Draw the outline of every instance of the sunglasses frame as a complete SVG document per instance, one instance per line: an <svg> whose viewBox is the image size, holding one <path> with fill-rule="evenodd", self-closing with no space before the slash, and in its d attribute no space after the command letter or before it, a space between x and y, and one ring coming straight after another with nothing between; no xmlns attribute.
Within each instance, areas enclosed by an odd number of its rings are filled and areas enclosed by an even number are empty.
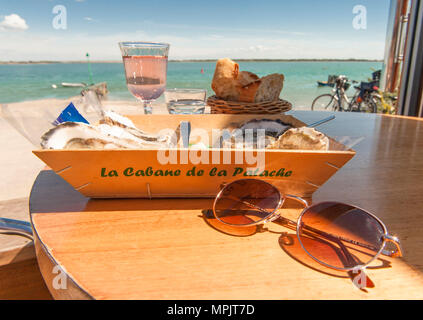
<svg viewBox="0 0 423 320"><path fill-rule="evenodd" d="M223 185L222 188L217 195L214 201L212 210L214 217L222 223L230 226L239 227L247 227L261 225L275 220L280 218L285 220L289 223L296 225L296 234L299 242L304 251L315 261L329 268L341 271L351 271L363 269L375 260L382 254L392 257L401 257L403 252L398 238L389 234L386 226L378 217L368 211L354 205L345 204L362 211L378 222L383 227L383 233L382 235L383 241L380 248L373 258L364 264L348 268L341 268L329 265L321 261L308 252L302 242L300 236L300 231L302 226L301 222L304 215L311 208L315 206L326 202L341 203L334 201L325 201L310 205L306 200L298 196L286 194L282 195L279 189L267 181L257 179L248 178L244 179L239 179ZM248 224L242 225L233 224L225 222L218 217L216 213L216 204L224 191L229 185L241 181L257 181L266 184L278 192L279 198L277 207L271 212L269 212L264 209L254 205L253 207L263 212L268 213L266 217ZM300 214L296 222L283 217L278 212L282 207L286 199L291 199L299 201L304 205L304 208ZM386 243L393 243L396 247L396 251L385 250Z"/></svg>

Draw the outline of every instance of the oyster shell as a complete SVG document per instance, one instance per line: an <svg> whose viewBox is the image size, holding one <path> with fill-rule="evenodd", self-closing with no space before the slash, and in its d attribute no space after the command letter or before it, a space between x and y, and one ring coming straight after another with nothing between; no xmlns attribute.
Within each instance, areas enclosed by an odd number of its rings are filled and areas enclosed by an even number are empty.
<svg viewBox="0 0 423 320"><path fill-rule="evenodd" d="M146 133L136 127L132 121L128 118L118 114L112 111L106 111L104 114L103 119L99 121L99 126L102 126L102 128L106 129L106 133L113 134L118 136L124 132L144 141L159 142L168 143L170 138L169 136L165 136L153 135ZM111 128L115 129L108 132L107 131Z"/></svg>
<svg viewBox="0 0 423 320"><path fill-rule="evenodd" d="M271 144L266 148L271 149L283 149L306 150L321 150L325 151L329 150L330 141L328 137L322 133L318 131L313 128L307 127L301 127L299 128L294 128L290 129L278 138L278 140Z"/></svg>
<svg viewBox="0 0 423 320"><path fill-rule="evenodd" d="M75 122L64 122L50 130L41 137L41 147L45 149L59 149L82 148L100 147L109 149L114 148L134 148L138 145L131 141L119 140L109 135L103 133L98 129L88 124Z"/></svg>
<svg viewBox="0 0 423 320"><path fill-rule="evenodd" d="M106 135L114 137L120 141L121 140L130 141L138 145L138 148L161 147L167 147L171 146L171 139L166 137L150 137L149 139L145 138L145 139L140 136L133 134L134 130L129 130L123 127L115 125L111 125L103 123L95 127L101 132Z"/></svg>
<svg viewBox="0 0 423 320"><path fill-rule="evenodd" d="M271 119L253 119L243 124L239 129L244 131L248 129L256 130L261 129L265 129L265 135L277 138L286 131L291 128L293 128L293 126L278 119L275 120Z"/></svg>
<svg viewBox="0 0 423 320"><path fill-rule="evenodd" d="M114 149L127 148L134 149L153 148L172 147L172 135L152 135L144 132L135 127L131 120L112 111L104 112L104 118L95 126L83 123L71 122L65 122L48 131L41 139L41 146L45 149Z"/></svg>
<svg viewBox="0 0 423 320"><path fill-rule="evenodd" d="M236 125L232 124L228 126L232 131L231 137L221 137L222 142L220 143L227 147L252 149L261 148L265 148L275 142L279 136L291 128L293 128L293 126L278 119L275 120L271 119L254 119L244 123L241 125ZM265 140L261 141L258 141L260 138ZM257 130L265 130L263 131L259 131Z"/></svg>
<svg viewBox="0 0 423 320"><path fill-rule="evenodd" d="M86 139L78 138L73 138L67 142L63 149L115 149L126 148L122 145L117 145L119 144L112 143L103 139L90 138Z"/></svg>

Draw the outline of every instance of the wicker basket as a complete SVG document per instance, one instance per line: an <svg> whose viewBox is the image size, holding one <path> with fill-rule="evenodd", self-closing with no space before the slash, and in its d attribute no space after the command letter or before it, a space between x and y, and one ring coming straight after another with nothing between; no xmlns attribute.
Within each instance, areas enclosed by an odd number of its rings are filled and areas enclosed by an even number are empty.
<svg viewBox="0 0 423 320"><path fill-rule="evenodd" d="M248 103L244 102L228 101L220 99L215 96L212 96L207 99L207 104L210 106L212 114L279 114L291 110L292 106L290 102L280 99L276 101L263 102L257 103Z"/></svg>

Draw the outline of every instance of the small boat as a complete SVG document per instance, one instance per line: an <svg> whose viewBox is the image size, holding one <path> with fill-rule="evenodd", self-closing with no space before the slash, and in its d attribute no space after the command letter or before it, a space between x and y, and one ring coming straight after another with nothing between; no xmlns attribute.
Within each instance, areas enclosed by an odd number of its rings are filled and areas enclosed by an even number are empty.
<svg viewBox="0 0 423 320"><path fill-rule="evenodd" d="M334 87L334 83L330 83L327 81L317 81L318 86L320 87L325 86Z"/></svg>
<svg viewBox="0 0 423 320"><path fill-rule="evenodd" d="M62 87L85 87L88 85L84 83L71 83L63 82L61 83Z"/></svg>
<svg viewBox="0 0 423 320"><path fill-rule="evenodd" d="M338 75L329 75L327 81L317 81L318 86L320 87L325 86L334 87L337 76Z"/></svg>

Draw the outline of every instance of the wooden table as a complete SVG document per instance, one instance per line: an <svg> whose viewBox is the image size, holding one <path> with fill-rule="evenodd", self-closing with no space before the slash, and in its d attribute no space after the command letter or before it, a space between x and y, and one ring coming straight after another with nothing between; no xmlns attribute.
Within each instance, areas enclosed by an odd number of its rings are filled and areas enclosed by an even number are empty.
<svg viewBox="0 0 423 320"><path fill-rule="evenodd" d="M358 154L314 194L313 201L334 200L346 202L365 208L382 219L390 232L401 239L405 258L393 259L382 256L367 273L376 286L365 291L357 289L347 275L317 265L300 250L293 230L274 223L269 224L266 231L252 234L255 230L243 229L246 234L240 237L236 230L224 229L205 214L211 207L212 199L187 200L181 199L146 200L142 199L112 200L94 200L83 197L52 171L42 171L36 180L30 198L30 213L34 231L37 257L42 274L54 298L93 299L423 299L423 120L411 118L351 113L336 113L337 119L318 128L323 132L339 139L343 136L365 139L354 147ZM306 123L326 117L325 112L290 112ZM284 215L297 216L300 209L289 203Z"/></svg>
<svg viewBox="0 0 423 320"><path fill-rule="evenodd" d="M0 233L0 300L10 299L14 300L27 299L42 299L52 299L42 277L38 266L33 242L28 238L16 235L12 235L2 231ZM16 199L0 201L0 209L1 217L10 219L29 220L28 211L28 198L21 198Z"/></svg>

